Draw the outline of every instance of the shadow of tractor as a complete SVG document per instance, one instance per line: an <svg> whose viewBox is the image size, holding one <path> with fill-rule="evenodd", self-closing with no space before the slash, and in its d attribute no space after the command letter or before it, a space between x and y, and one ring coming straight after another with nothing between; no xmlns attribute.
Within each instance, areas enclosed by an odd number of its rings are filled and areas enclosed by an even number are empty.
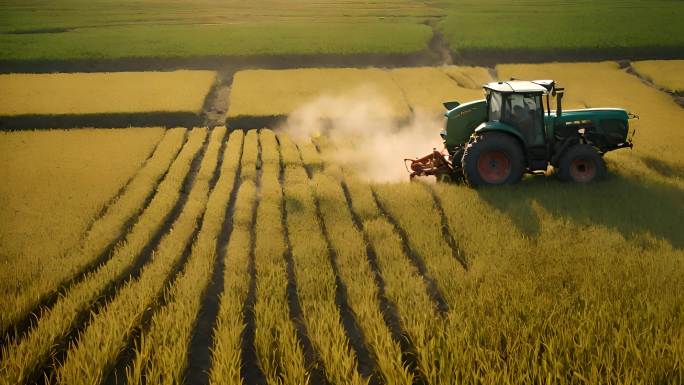
<svg viewBox="0 0 684 385"><path fill-rule="evenodd" d="M561 182L552 177L527 179L517 185L500 188L484 188L478 190L479 196L487 203L509 216L518 229L531 237L536 237L540 230L540 220L533 208L533 203L539 205L555 217L569 219L576 223L589 225L598 224L618 231L626 238L646 233L666 240L675 248L684 249L684 191L649 178L612 174L604 181L589 185L584 185Z"/></svg>

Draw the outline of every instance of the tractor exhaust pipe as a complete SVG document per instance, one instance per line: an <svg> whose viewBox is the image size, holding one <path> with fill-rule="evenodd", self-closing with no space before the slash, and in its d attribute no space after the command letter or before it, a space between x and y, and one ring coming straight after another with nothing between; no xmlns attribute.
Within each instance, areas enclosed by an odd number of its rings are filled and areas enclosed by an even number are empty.
<svg viewBox="0 0 684 385"><path fill-rule="evenodd" d="M556 101L557 102L556 115L559 119L562 115L562 100L564 93L564 88L557 88L553 91L555 91Z"/></svg>

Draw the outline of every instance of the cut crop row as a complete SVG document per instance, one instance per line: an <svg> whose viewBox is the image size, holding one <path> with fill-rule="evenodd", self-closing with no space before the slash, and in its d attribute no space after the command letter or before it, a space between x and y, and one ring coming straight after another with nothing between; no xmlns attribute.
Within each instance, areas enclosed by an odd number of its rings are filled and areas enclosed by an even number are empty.
<svg viewBox="0 0 684 385"><path fill-rule="evenodd" d="M97 384L103 381L114 366L120 354L128 345L133 334L147 313L156 306L155 302L161 295L165 286L183 260L205 210L209 192L211 188L210 183L215 172L221 146L225 133L225 129L215 129L210 136L210 140L193 185L188 193L187 200L182 211L169 232L163 236L149 263L144 266L138 279L130 281L119 290L113 300L97 313L93 315L88 326L71 347L62 365L57 368L57 382L64 384Z"/></svg>
<svg viewBox="0 0 684 385"><path fill-rule="evenodd" d="M47 296L53 293L65 283L71 281L87 267L98 262L99 257L107 252L109 247L119 237L129 221L142 211L150 196L182 146L186 130L181 128L176 128L168 131L158 145L154 153L128 184L123 194L110 205L99 219L92 225L79 245L44 272L39 279L26 283L17 297L13 298L13 305L7 307L2 319L5 324L12 325L27 317L30 312Z"/></svg>
<svg viewBox="0 0 684 385"><path fill-rule="evenodd" d="M400 185L380 185L373 187L381 208L400 226L406 237L415 261L419 265L424 264L427 275L436 282L437 287L447 306L453 305L459 301L464 274L464 270L458 259L454 257L454 251L445 239L443 233L443 227L440 214L430 193L421 184L404 184Z"/></svg>
<svg viewBox="0 0 684 385"><path fill-rule="evenodd" d="M242 374L243 361L242 356L243 337L245 328L245 318L244 310L250 287L250 257L253 244L254 212L256 204L256 169L258 157L258 137L256 131L251 131L246 134L241 163L241 181L238 191L232 221L232 231L225 252L224 286L220 301L220 306L216 325L214 330L212 364L208 380L212 384L224 384L237 385L243 383Z"/></svg>
<svg viewBox="0 0 684 385"><path fill-rule="evenodd" d="M328 258L328 247L317 214L311 183L301 161L299 152L292 142L281 136L280 140L284 170L283 185L288 232L297 284L297 291L307 332L312 344L323 363L327 380L334 384L364 384L367 380L361 377L357 370L357 356L351 348L343 326L339 310L336 304L336 289L335 274Z"/></svg>
<svg viewBox="0 0 684 385"><path fill-rule="evenodd" d="M188 352L193 331L198 321L203 295L210 283L217 256L217 243L234 186L240 158L243 139L243 131L234 131L226 145L220 170L220 175L209 197L198 238L193 245L191 255L184 270L175 281L166 295L166 304L152 317L149 330L143 334L140 344L136 350L136 355L131 367L127 373L127 384L179 384L183 382L183 377L188 365ZM217 135L222 136L226 128L216 128Z"/></svg>
<svg viewBox="0 0 684 385"><path fill-rule="evenodd" d="M382 315L380 301L374 275L369 262L363 235L355 228L352 215L348 208L340 182L325 174L317 173L313 179L314 191L325 228L330 230L326 233L334 252L334 262L340 279L346 287L346 300L361 331L363 343L370 351L384 384L412 384L413 374L404 366L400 344L392 338L392 334Z"/></svg>
<svg viewBox="0 0 684 385"><path fill-rule="evenodd" d="M308 383L308 371L305 365L305 358L297 336L297 332L291 319L287 299L288 279L285 260L286 245L283 225L281 215L283 208L282 190L279 179L280 171L280 156L275 135L270 129L260 131L262 169L260 199L257 212L255 232L255 245L256 301L254 306L255 322L255 347L259 364L266 380L269 385L298 385Z"/></svg>
<svg viewBox="0 0 684 385"><path fill-rule="evenodd" d="M149 245L155 239L155 234L164 224L180 197L180 192L191 166L206 137L206 129L195 129L190 134L188 140L159 186L154 197L123 242L116 247L111 258L103 265L66 292L49 311L42 315L37 324L22 338L3 348L2 359L2 367L0 371L0 383L10 385L25 383L35 378L40 367L47 364L55 349L64 343L67 335L84 320L88 312L115 283L127 277Z"/></svg>

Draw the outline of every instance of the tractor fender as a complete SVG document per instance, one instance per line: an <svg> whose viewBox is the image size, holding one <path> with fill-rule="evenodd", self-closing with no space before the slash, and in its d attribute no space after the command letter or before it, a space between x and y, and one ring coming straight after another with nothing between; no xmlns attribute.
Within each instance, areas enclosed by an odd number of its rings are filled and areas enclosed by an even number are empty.
<svg viewBox="0 0 684 385"><path fill-rule="evenodd" d="M491 132L503 132L511 135L515 137L522 143L524 143L524 139L520 133L515 129L509 125L498 121L492 121L490 122L484 122L475 128L474 132L480 134L478 133Z"/></svg>
<svg viewBox="0 0 684 385"><path fill-rule="evenodd" d="M563 156L572 146L581 142L580 137L578 136L572 136L567 138L561 143L557 149L555 149L553 154L549 162L552 166L557 167L559 161Z"/></svg>
<svg viewBox="0 0 684 385"><path fill-rule="evenodd" d="M506 134L516 139L521 149L525 154L526 148L525 144L524 139L519 132L512 127L504 123L496 121L492 121L490 122L483 122L474 130L474 134L482 134L488 132L498 132Z"/></svg>

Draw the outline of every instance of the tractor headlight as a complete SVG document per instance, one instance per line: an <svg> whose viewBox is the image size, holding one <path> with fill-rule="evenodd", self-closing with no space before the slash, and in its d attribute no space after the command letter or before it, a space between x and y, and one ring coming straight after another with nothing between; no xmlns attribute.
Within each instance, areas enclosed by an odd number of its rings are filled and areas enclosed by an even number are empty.
<svg viewBox="0 0 684 385"><path fill-rule="evenodd" d="M447 135L447 131L446 130L442 130L440 133L440 135L442 138L442 139L446 140Z"/></svg>

